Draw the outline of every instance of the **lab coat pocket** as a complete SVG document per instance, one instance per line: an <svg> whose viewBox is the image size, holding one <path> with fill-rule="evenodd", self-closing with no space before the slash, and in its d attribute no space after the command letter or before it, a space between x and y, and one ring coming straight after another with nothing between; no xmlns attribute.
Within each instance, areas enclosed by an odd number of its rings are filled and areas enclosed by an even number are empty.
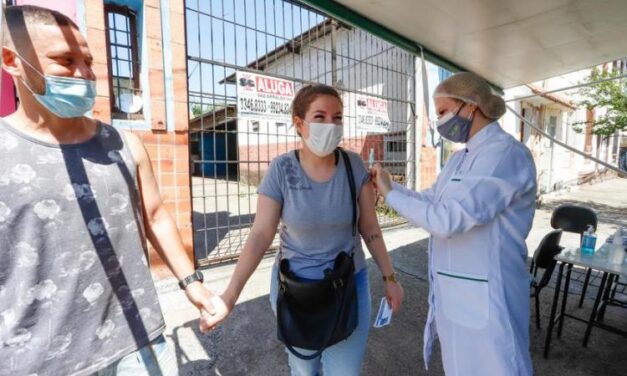
<svg viewBox="0 0 627 376"><path fill-rule="evenodd" d="M486 276L439 270L437 271L438 279L442 301L440 306L447 318L456 324L475 329L482 329L487 325L489 318L489 297L488 280Z"/></svg>

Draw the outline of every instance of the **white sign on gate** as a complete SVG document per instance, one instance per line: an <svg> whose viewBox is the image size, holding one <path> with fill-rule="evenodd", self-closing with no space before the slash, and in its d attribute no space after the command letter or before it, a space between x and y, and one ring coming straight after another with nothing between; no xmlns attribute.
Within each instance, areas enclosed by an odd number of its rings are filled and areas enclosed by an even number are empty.
<svg viewBox="0 0 627 376"><path fill-rule="evenodd" d="M356 122L358 131L377 133L385 133L389 131L390 123L388 112L388 104L387 100L374 97L357 94L355 96L356 104L355 102Z"/></svg>
<svg viewBox="0 0 627 376"><path fill-rule="evenodd" d="M293 81L286 80L259 74L238 71L236 75L237 85L238 109L238 118L258 120L269 120L289 124L291 123L290 107L294 94L294 85Z"/></svg>

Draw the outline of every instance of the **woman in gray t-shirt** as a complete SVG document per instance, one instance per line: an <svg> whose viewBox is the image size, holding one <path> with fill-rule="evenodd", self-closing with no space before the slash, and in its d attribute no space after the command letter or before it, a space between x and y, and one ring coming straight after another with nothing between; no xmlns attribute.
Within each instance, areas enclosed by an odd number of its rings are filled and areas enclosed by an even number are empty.
<svg viewBox="0 0 627 376"><path fill-rule="evenodd" d="M215 324L225 319L233 308L244 286L273 240L277 226L281 221L281 257L290 260L290 269L296 276L310 280L324 279L324 269L332 269L335 258L341 251L354 252L355 272L359 316L357 328L347 339L325 349L317 359L303 360L288 352L290 367L293 375L314 375L322 373L326 376L359 374L366 346L370 318L371 302L366 264L359 235L353 236L352 202L347 172L341 153L334 152L343 137L342 119L343 107L341 98L334 88L324 85L311 85L300 89L293 102L292 113L294 124L303 141L303 148L283 154L273 160L258 190L259 200L254 223L228 287L222 295L225 306L213 317ZM392 264L384 244L374 208L375 194L367 171L360 156L348 151L354 177L358 203L358 229L381 272L385 281L385 295L394 312L398 310L403 298L403 289L396 280ZM272 275L270 299L275 312L278 286L278 272L276 264ZM307 354L307 350L298 351Z"/></svg>

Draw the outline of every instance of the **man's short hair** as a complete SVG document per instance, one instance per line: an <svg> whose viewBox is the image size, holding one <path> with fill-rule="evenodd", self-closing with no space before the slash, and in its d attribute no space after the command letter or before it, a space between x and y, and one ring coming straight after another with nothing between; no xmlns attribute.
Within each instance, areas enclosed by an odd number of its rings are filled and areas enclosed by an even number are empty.
<svg viewBox="0 0 627 376"><path fill-rule="evenodd" d="M24 5L20 6L10 6L5 8L3 22L3 38L2 45L13 49L16 46L23 46L23 43L29 43L27 25L31 26L36 25L47 25L70 26L78 29L78 26L67 16L55 10L31 5Z"/></svg>

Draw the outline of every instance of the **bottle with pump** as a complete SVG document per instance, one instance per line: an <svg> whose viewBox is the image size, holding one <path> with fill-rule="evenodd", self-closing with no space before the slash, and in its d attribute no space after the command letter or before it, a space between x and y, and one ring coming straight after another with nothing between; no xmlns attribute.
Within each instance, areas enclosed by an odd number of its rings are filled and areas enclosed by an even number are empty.
<svg viewBox="0 0 627 376"><path fill-rule="evenodd" d="M593 255L595 251L597 236L594 232L594 225L588 225L588 230L584 233L581 246L581 251L582 255Z"/></svg>

